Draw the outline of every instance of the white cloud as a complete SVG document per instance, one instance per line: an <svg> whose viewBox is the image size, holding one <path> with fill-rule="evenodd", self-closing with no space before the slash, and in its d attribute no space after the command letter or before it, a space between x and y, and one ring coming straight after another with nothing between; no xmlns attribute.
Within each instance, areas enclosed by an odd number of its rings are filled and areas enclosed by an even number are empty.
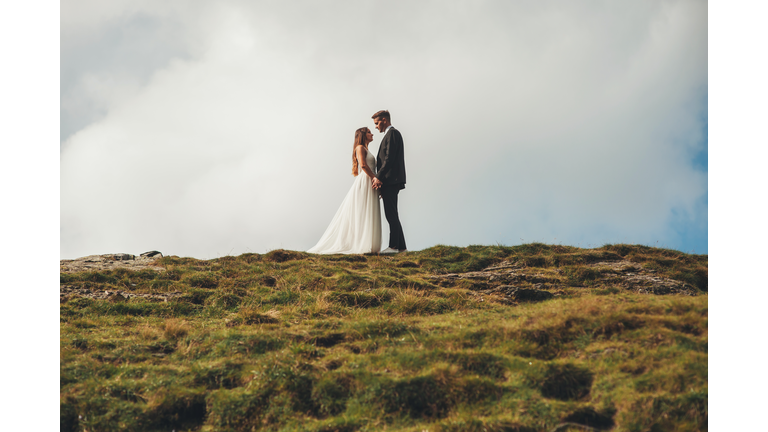
<svg viewBox="0 0 768 432"><path fill-rule="evenodd" d="M707 59L707 4L691 1L621 3L393 2L388 10L376 2L186 3L135 3L82 17L72 1L62 3L62 64L70 52L88 57L79 40L97 37L141 14L154 17L153 35L167 34L164 28L180 28L175 39L153 39L154 49L142 43L151 72L141 79L141 65L105 65L96 74L73 66L75 81L70 99L103 107L104 115L64 142L61 155L61 257L123 251L137 253L151 249L203 258L283 247L304 250L315 244L351 184L350 165L353 130L372 125L370 114L388 108L405 139L409 186L400 196L402 220L410 250L438 244L514 244L522 240L598 245L607 242L674 243L673 212L690 215L690 223L706 223L706 210L696 206L707 191L706 174L695 170L690 160L701 145L702 118L706 113ZM67 39L71 27L82 25L78 38Z"/></svg>

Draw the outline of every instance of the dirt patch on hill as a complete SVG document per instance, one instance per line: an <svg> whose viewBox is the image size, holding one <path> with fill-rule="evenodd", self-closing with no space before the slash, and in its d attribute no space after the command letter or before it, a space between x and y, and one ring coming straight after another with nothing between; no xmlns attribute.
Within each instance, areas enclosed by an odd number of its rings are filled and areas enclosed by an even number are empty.
<svg viewBox="0 0 768 432"><path fill-rule="evenodd" d="M88 271L95 271L114 270L120 268L125 268L131 270L141 270L148 269L158 271L166 271L163 267L156 265L156 260L163 257L162 253L155 251L151 251L137 256L123 253L98 255L92 255L71 260L60 260L60 272L64 273L68 273Z"/></svg>
<svg viewBox="0 0 768 432"><path fill-rule="evenodd" d="M612 287L638 293L662 295L667 294L697 295L699 291L688 283L660 276L653 270L644 268L635 262L621 260L610 262L599 262L581 266L575 269L569 268L542 269L526 267L524 263L506 261L498 265L488 267L480 271L429 276L440 286L465 286L480 293L501 295L503 301L514 303L525 301L542 301L560 295L565 288L582 287L585 280L593 287L602 288Z"/></svg>
<svg viewBox="0 0 768 432"><path fill-rule="evenodd" d="M70 260L60 260L60 273L71 273L91 271L96 272L108 270L125 269L134 271L149 270L164 272L165 268L157 265L157 260L163 256L159 251L151 251L137 256L123 253L98 255L92 255ZM64 284L60 286L60 302L64 303L74 297L81 297L119 302L126 301L132 298L138 298L153 301L166 301L181 296L182 292L173 292L153 294L143 294L117 290L93 290L88 288Z"/></svg>
<svg viewBox="0 0 768 432"><path fill-rule="evenodd" d="M159 302L166 302L178 298L184 294L181 292L169 292L153 294L136 293L120 290L93 290L88 288L69 285L60 285L60 303L64 303L75 297L81 297L100 300L107 300L113 302L123 302L133 298L143 300Z"/></svg>

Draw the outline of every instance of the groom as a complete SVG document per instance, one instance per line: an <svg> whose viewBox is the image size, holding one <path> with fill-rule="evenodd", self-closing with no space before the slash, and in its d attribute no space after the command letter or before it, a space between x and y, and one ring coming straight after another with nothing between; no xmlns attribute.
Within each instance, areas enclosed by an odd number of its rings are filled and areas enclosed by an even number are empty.
<svg viewBox="0 0 768 432"><path fill-rule="evenodd" d="M405 188L406 178L403 139L399 131L392 127L389 113L386 109L375 113L372 118L378 131L385 134L380 144L377 159L377 173L372 182L374 189L380 190L384 207L385 215L390 227L389 247L380 253L384 254L393 254L407 251L402 227L399 218L397 204L399 191Z"/></svg>

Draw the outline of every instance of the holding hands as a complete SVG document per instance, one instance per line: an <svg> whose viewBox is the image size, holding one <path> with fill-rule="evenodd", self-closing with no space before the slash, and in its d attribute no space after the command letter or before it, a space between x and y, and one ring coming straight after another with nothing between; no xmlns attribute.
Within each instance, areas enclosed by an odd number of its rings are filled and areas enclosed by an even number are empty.
<svg viewBox="0 0 768 432"><path fill-rule="evenodd" d="M378 192L378 196L380 200L382 198L381 191L381 187L383 184L378 178L374 177L373 177L371 181L372 185L372 188Z"/></svg>
<svg viewBox="0 0 768 432"><path fill-rule="evenodd" d="M382 183L378 178L374 177L372 179L372 187L377 190L381 188L382 184Z"/></svg>

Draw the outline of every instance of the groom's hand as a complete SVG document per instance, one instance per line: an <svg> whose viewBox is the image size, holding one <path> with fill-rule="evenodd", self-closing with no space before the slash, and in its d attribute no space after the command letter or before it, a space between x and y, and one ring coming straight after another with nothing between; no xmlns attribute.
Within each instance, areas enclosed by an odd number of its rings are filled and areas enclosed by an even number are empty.
<svg viewBox="0 0 768 432"><path fill-rule="evenodd" d="M379 189L382 185L382 183L378 178L374 177L372 181L372 187L375 189Z"/></svg>

